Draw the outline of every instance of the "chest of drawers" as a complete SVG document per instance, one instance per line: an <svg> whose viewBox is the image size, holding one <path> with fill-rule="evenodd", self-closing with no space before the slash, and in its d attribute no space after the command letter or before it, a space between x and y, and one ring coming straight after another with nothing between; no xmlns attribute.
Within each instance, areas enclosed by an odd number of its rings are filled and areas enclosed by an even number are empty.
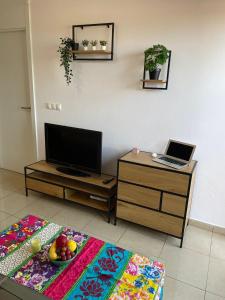
<svg viewBox="0 0 225 300"><path fill-rule="evenodd" d="M118 180L117 199L115 223L117 218L122 219L146 226L164 233L171 235L180 239L182 245L185 229L189 218L189 214L191 206L191 198L193 189L195 172L196 161L192 161L189 165L179 170L173 169L164 165L156 163L152 160L151 153L143 152L136 154L130 152L118 160Z"/></svg>

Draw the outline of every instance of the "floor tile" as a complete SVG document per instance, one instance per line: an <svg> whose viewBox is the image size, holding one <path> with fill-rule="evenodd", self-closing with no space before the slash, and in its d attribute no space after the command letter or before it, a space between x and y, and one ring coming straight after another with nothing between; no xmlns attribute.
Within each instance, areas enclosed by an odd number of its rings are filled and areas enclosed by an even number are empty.
<svg viewBox="0 0 225 300"><path fill-rule="evenodd" d="M199 253L185 248L180 249L180 248L166 244L163 249L162 253L160 256L166 264L166 272L168 276L199 288L205 290L206 286L207 275L209 262L209 257L205 255Z"/></svg>
<svg viewBox="0 0 225 300"><path fill-rule="evenodd" d="M0 211L0 222L1 222L7 218L11 216L11 215L5 212Z"/></svg>
<svg viewBox="0 0 225 300"><path fill-rule="evenodd" d="M15 216L8 216L8 217L0 222L0 231L1 231L5 229L11 225L19 221L20 218L19 218Z"/></svg>
<svg viewBox="0 0 225 300"><path fill-rule="evenodd" d="M127 225L127 229L124 234L121 238L118 243L118 245L124 248L145 256L147 257L154 256L158 257L164 245L166 238L165 234L158 233L147 228L129 223Z"/></svg>
<svg viewBox="0 0 225 300"><path fill-rule="evenodd" d="M211 255L211 256L216 258L223 259L225 260L225 235L213 232L212 240Z"/></svg>
<svg viewBox="0 0 225 300"><path fill-rule="evenodd" d="M2 211L6 212L10 214L14 214L18 211L22 209L28 205L34 202L35 198L33 197L27 197L24 195L17 193L13 193L9 195L8 196L1 199L0 200L0 211Z"/></svg>
<svg viewBox="0 0 225 300"><path fill-rule="evenodd" d="M7 196L12 193L14 192L9 190L8 190L0 186L0 199L1 199Z"/></svg>
<svg viewBox="0 0 225 300"><path fill-rule="evenodd" d="M165 280L164 289L164 296L163 300L204 300L205 293L204 291L197 288L191 286L180 281L178 281L167 276L166 276Z"/></svg>
<svg viewBox="0 0 225 300"><path fill-rule="evenodd" d="M205 299L206 300L225 300L225 298L223 298L219 296L217 296L213 294L206 292Z"/></svg>
<svg viewBox="0 0 225 300"><path fill-rule="evenodd" d="M210 292L214 294L225 298L225 261L223 260L218 259L214 258L210 258L209 270L208 275L207 286L206 291Z"/></svg>
<svg viewBox="0 0 225 300"><path fill-rule="evenodd" d="M40 198L36 198L38 199L34 199L31 204L28 205L18 211L16 211L15 215L22 218L23 217L26 215L31 214L33 214L39 216L43 218L49 219L59 212L61 209L62 211L61 201L63 200L55 198L55 202L54 200L53 202L51 198L47 199L47 198L44 199ZM30 195L27 199L31 201L32 199L32 197Z"/></svg>
<svg viewBox="0 0 225 300"><path fill-rule="evenodd" d="M192 250L199 252L203 254L208 255L210 254L211 241L212 237L212 232L190 225L188 225L186 230L185 232L183 244L183 248L191 249ZM166 244L173 245L179 247L180 245L180 240L172 237L168 236Z"/></svg>
<svg viewBox="0 0 225 300"><path fill-rule="evenodd" d="M8 173L3 176L0 181L0 186L9 190L13 190L14 191L20 188L24 188L24 176L16 173L14 174L12 174Z"/></svg>
<svg viewBox="0 0 225 300"><path fill-rule="evenodd" d="M72 204L67 203L67 207L57 212L51 219L51 221L57 223L61 225L65 225L74 227L80 230L92 220L95 216L96 211L93 211L88 208L82 207L78 205L71 203Z"/></svg>
<svg viewBox="0 0 225 300"><path fill-rule="evenodd" d="M125 231L126 230L126 226L124 222L119 222L116 226L112 224L107 222L107 218L101 214L97 215L99 216L94 217L92 221L84 227L84 232L85 230L91 234L96 235L103 239L105 238L105 239L109 238L111 241L116 242L118 241Z"/></svg>

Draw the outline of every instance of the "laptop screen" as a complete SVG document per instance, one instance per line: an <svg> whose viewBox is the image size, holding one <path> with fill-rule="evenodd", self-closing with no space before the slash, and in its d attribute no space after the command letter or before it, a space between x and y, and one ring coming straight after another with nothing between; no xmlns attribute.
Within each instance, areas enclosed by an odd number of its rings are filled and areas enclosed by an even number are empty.
<svg viewBox="0 0 225 300"><path fill-rule="evenodd" d="M170 143L166 152L166 156L167 155L178 158L179 159L186 160L184 161L189 161L191 157L193 150L193 146L189 145L187 145L172 141L170 141Z"/></svg>

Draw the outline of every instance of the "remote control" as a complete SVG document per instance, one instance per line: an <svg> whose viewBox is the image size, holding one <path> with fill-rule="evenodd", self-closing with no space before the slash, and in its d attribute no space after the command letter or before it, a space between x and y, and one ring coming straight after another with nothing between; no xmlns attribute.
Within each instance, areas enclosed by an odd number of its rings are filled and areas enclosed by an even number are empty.
<svg viewBox="0 0 225 300"><path fill-rule="evenodd" d="M107 184L111 182L111 180L112 182L114 178L109 178L111 179L107 179L103 181L103 184Z"/></svg>

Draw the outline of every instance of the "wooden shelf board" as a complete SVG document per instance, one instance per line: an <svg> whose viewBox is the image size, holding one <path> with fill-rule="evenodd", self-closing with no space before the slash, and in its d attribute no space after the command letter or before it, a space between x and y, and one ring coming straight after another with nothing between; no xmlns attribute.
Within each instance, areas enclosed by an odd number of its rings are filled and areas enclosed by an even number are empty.
<svg viewBox="0 0 225 300"><path fill-rule="evenodd" d="M80 55L111 55L111 52L110 51L100 50L80 50L76 51L72 51L73 54Z"/></svg>
<svg viewBox="0 0 225 300"><path fill-rule="evenodd" d="M100 187L106 190L110 190L116 187L116 178L114 178L114 180L107 184L102 183L105 179L109 179L113 177L113 176L102 174L101 175L93 173L90 177L83 177L68 175L63 173L56 170L57 165L48 163L45 161L40 161L35 163L28 166L26 167L29 169L36 171L42 172L46 174L46 173L52 175L56 175L61 177L60 180L63 178L68 179L72 179L72 180L77 182L84 183L96 186L98 188Z"/></svg>
<svg viewBox="0 0 225 300"><path fill-rule="evenodd" d="M163 80L141 80L142 82L147 83L163 84L164 84L167 82Z"/></svg>
<svg viewBox="0 0 225 300"><path fill-rule="evenodd" d="M89 197L88 195L80 192L67 191L66 195L66 199L80 204L98 209L104 211L108 211L107 202L95 200L90 198Z"/></svg>
<svg viewBox="0 0 225 300"><path fill-rule="evenodd" d="M85 184L81 182L74 181L74 180L53 175L44 173L38 172L35 171L26 177L31 178L62 186L73 189L83 192L85 192L89 194L107 198L111 196L111 192L110 194L109 191L101 189L97 187Z"/></svg>

